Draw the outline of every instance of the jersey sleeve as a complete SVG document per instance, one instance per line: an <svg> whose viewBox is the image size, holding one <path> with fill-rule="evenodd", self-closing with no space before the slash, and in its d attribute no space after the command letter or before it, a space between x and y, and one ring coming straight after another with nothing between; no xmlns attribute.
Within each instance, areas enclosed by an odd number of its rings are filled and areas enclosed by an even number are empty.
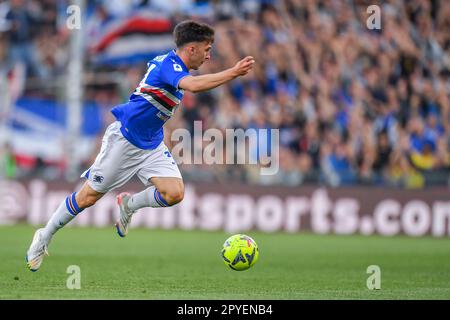
<svg viewBox="0 0 450 320"><path fill-rule="evenodd" d="M180 80L186 76L190 75L189 73L184 70L183 69L181 65L169 59L167 59L162 63L161 68L161 78L163 82L168 84L178 89L178 85Z"/></svg>

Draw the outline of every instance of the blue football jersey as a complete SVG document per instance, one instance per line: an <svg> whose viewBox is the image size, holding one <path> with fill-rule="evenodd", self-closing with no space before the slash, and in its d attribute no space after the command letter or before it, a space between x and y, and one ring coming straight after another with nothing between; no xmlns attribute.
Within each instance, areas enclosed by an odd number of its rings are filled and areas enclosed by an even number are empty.
<svg viewBox="0 0 450 320"><path fill-rule="evenodd" d="M124 137L132 144L142 149L154 149L162 142L164 137L163 128L164 123L171 117L179 105L183 96L184 90L178 88L179 81L184 77L189 75L189 71L181 59L176 54L174 49L165 55L158 56L148 62L148 68L146 73L139 85L131 95L128 102L114 107L111 111L117 120L121 122L121 131Z"/></svg>

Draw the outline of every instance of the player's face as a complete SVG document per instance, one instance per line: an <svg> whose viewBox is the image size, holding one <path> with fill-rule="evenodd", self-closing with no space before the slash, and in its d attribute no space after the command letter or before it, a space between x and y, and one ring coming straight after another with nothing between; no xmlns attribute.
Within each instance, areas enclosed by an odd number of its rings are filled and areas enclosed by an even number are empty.
<svg viewBox="0 0 450 320"><path fill-rule="evenodd" d="M190 63L191 68L195 70L197 70L203 63L211 58L210 53L210 52L212 48L212 42L208 42L204 41L206 42L198 42L193 44L191 48Z"/></svg>

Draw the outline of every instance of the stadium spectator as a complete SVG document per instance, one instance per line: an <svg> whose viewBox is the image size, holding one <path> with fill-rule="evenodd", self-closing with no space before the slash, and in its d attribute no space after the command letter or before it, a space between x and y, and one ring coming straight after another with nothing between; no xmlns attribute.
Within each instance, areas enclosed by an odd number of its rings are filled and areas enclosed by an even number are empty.
<svg viewBox="0 0 450 320"><path fill-rule="evenodd" d="M106 1L88 3L89 12L87 41L97 39L107 25L141 12L145 9L156 10L175 23L191 15L215 25L217 41L214 46L212 61L203 67L202 72L214 72L228 66L239 57L252 54L257 61L254 71L244 78L205 94L186 95L183 107L168 126L166 137L177 127L185 127L192 132L194 120L201 120L204 128L280 128L280 173L272 178L256 177L257 166L180 166L188 179L231 181L238 179L253 183L294 185L314 181L327 183L331 185L369 183L413 188L432 183L446 184L450 166L450 3L444 0L428 1L384 1L381 6L382 18L381 30L369 30L366 26L366 1L346 1L249 0L245 1L177 1L177 6L169 7L165 1L127 1L117 10ZM67 44L49 31L57 19L51 14L45 15L44 5L56 4L53 0L43 2L12 0L9 18L17 27L6 31L11 47L23 48L9 51L32 66L35 60L24 56L23 46L36 46L40 63L35 76L49 75L53 80L64 74ZM90 54L86 54L86 72L99 82L100 73L122 74L116 85L90 86L87 95L97 101L106 116L113 105L127 99L128 90L136 85L147 61L117 65L98 65ZM39 21L32 34L29 29Z"/></svg>

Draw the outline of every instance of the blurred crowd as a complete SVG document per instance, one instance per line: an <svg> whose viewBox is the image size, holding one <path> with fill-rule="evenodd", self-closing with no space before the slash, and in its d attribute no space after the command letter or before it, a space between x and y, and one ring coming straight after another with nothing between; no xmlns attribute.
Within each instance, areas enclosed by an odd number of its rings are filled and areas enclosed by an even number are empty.
<svg viewBox="0 0 450 320"><path fill-rule="evenodd" d="M319 183L334 186L360 184L370 184L416 188L436 184L448 184L450 161L450 2L444 0L376 1L325 0L321 1L305 0L155 1L149 0L121 1L105 0L87 3L96 9L88 24L92 27L107 19L119 19L145 7L154 9L170 17L174 24L187 18L197 19L210 23L216 31L212 60L201 67L200 73L217 72L234 65L242 56L251 55L256 59L255 70L248 75L209 92L194 94L187 93L175 117L166 124L166 140L175 128L187 128L192 131L195 119L202 121L203 130L210 128L278 128L280 132L280 169L277 175L263 176L258 165L180 165L184 179L222 182L241 181L253 184L297 186L306 183ZM58 19L58 0L29 1L13 0L0 3L0 17L3 10L8 23L0 24L0 75L17 65L13 61L25 61L26 78L50 79L66 70L67 34ZM105 109L105 126L114 119L107 113L111 107L126 100L145 73L144 63L110 70L123 75L121 85L94 86L85 92ZM381 10L381 29L370 30L365 23L371 14L366 11L370 4L378 4ZM86 74L96 72L87 65ZM19 83L16 92L23 93Z"/></svg>

